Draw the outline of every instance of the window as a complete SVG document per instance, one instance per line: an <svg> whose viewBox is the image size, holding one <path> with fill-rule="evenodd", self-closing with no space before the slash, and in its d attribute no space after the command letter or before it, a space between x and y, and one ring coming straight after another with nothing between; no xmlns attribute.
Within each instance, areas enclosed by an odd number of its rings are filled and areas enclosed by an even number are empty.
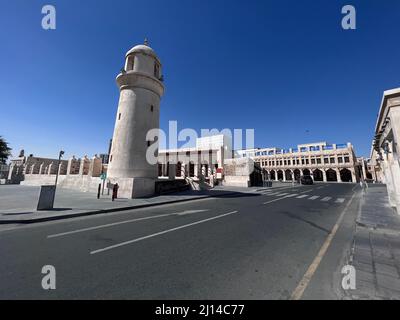
<svg viewBox="0 0 400 320"><path fill-rule="evenodd" d="M118 118L119 121L121 118L121 113L119 113Z"/></svg>
<svg viewBox="0 0 400 320"><path fill-rule="evenodd" d="M131 56L129 57L128 58L126 67L126 71L132 71L134 68L134 56Z"/></svg>
<svg viewBox="0 0 400 320"><path fill-rule="evenodd" d="M321 158L317 158L317 164L321 164Z"/></svg>
<svg viewBox="0 0 400 320"><path fill-rule="evenodd" d="M159 78L159 66L157 62L155 62L154 67L154 77Z"/></svg>
<svg viewBox="0 0 400 320"><path fill-rule="evenodd" d="M111 154L110 158L110 162L112 162L113 156Z"/></svg>
<svg viewBox="0 0 400 320"><path fill-rule="evenodd" d="M328 164L329 163L329 159L328 158L324 158L324 164Z"/></svg>
<svg viewBox="0 0 400 320"><path fill-rule="evenodd" d="M350 161L349 157L348 156L344 157L344 159L345 163L349 163Z"/></svg>
<svg viewBox="0 0 400 320"><path fill-rule="evenodd" d="M343 158L342 157L338 157L338 163L343 163Z"/></svg>
<svg viewBox="0 0 400 320"><path fill-rule="evenodd" d="M316 162L316 160L315 159L311 159L311 164L315 164Z"/></svg>
<svg viewBox="0 0 400 320"><path fill-rule="evenodd" d="M150 141L147 141L147 146L150 147L151 143Z"/></svg>
<svg viewBox="0 0 400 320"><path fill-rule="evenodd" d="M307 166L309 163L309 159L305 159L306 163Z"/></svg>
<svg viewBox="0 0 400 320"><path fill-rule="evenodd" d="M333 164L335 163L335 158L331 157L333 158L330 158L330 163Z"/></svg>
<svg viewBox="0 0 400 320"><path fill-rule="evenodd" d="M150 110L151 108L151 112L153 112L154 108L154 106L152 104Z"/></svg>

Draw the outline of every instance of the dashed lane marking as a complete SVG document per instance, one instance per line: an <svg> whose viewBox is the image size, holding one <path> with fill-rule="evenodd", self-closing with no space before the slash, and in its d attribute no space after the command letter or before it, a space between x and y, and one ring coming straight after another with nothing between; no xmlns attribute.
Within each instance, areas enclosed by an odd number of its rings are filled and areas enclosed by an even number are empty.
<svg viewBox="0 0 400 320"><path fill-rule="evenodd" d="M69 231L56 234L48 235L47 238L53 238L79 233L106 228L119 225L131 223L141 221L154 219L171 216L178 215L178 216L185 215L207 211L209 211L208 209L202 210L186 210L181 212L169 213L146 217L132 219L120 221L112 223L100 225Z"/></svg>
<svg viewBox="0 0 400 320"><path fill-rule="evenodd" d="M127 241L123 242L103 248L91 251L90 253L91 255L99 253L127 245L147 239L175 231L192 226L210 221L224 217L239 212L237 211L234 211L230 212L213 217L195 222L183 225L152 234L142 237Z"/></svg>
<svg viewBox="0 0 400 320"><path fill-rule="evenodd" d="M343 203L345 200L345 198L336 198L338 199L334 202L339 203Z"/></svg>
<svg viewBox="0 0 400 320"><path fill-rule="evenodd" d="M330 200L331 199L333 198L331 197L325 197L321 199L321 201L325 202Z"/></svg>
<svg viewBox="0 0 400 320"><path fill-rule="evenodd" d="M315 200L320 197L318 196L313 196L308 199L310 200Z"/></svg>

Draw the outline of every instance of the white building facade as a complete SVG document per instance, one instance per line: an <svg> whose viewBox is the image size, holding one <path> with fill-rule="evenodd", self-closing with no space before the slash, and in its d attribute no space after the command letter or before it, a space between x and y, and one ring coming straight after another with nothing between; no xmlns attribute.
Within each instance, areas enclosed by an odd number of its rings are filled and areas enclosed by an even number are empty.
<svg viewBox="0 0 400 320"><path fill-rule="evenodd" d="M389 200L391 206L397 208L397 212L400 213L400 131L400 88L389 90L384 92L379 112L375 129L375 134L371 154L371 164L379 182L385 183L387 185Z"/></svg>
<svg viewBox="0 0 400 320"><path fill-rule="evenodd" d="M327 182L359 182L361 177L359 171L359 164L351 143L343 144L329 144L326 142L316 142L318 143L301 144L294 148L285 149L277 148L269 148L242 150L237 152L240 156L252 158L263 170L265 180L286 181L292 181L297 180L304 175L308 175L312 177L314 181Z"/></svg>

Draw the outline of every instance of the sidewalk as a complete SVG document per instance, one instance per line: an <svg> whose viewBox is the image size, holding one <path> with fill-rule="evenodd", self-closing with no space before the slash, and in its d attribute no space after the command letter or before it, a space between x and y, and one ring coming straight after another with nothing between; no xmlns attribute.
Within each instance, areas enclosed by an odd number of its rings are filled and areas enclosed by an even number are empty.
<svg viewBox="0 0 400 320"><path fill-rule="evenodd" d="M395 210L388 205L388 197L385 185L371 185L364 192L356 227L353 246L350 258L350 263L356 268L356 290L349 290L345 292L346 297L352 299L400 299L400 217Z"/></svg>
<svg viewBox="0 0 400 320"><path fill-rule="evenodd" d="M36 208L40 187L34 187L15 185L8 185L6 186L0 186L0 224L31 223L62 219L117 211L142 208L147 207L213 197L240 196L246 194L255 193L258 188L235 188L217 187L211 190L197 191L187 191L173 194L137 199L116 199L113 203L111 200L111 195L103 195L98 200L95 194L68 189L58 188L55 201L54 209L50 211L36 211Z"/></svg>

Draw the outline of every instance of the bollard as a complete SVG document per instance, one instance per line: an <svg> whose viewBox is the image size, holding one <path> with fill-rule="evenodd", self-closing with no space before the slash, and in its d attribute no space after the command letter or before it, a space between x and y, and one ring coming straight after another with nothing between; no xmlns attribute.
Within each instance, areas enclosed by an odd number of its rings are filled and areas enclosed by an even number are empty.
<svg viewBox="0 0 400 320"><path fill-rule="evenodd" d="M100 197L101 188L101 184L99 184L98 187L97 199L101 198Z"/></svg>

